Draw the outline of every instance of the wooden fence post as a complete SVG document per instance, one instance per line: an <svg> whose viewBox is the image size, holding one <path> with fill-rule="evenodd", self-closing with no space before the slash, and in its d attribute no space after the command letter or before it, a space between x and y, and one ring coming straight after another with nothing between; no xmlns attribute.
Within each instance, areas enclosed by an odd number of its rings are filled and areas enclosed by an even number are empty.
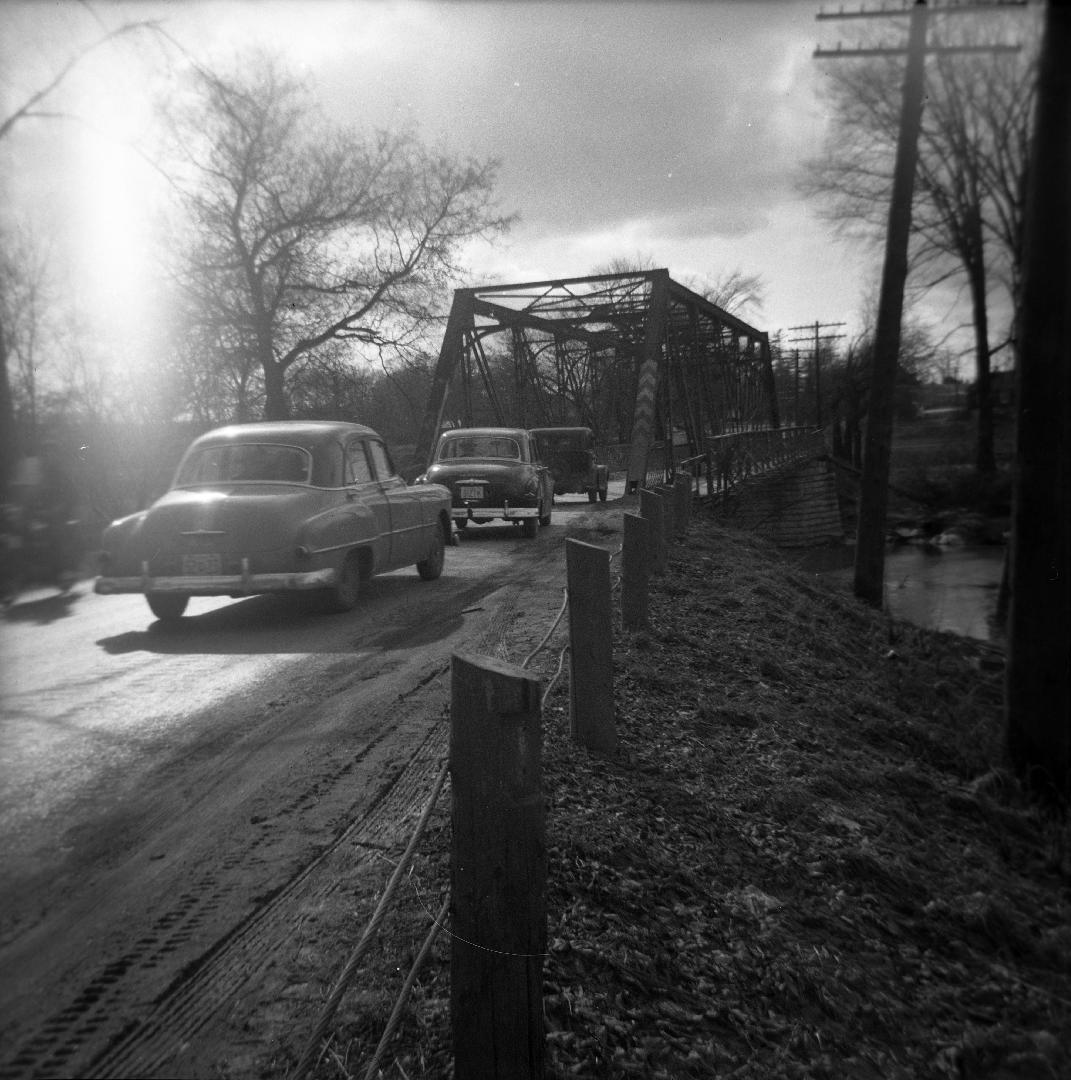
<svg viewBox="0 0 1071 1080"><path fill-rule="evenodd" d="M664 515L664 500L659 494L648 489L640 489L640 513L648 523L648 545L650 568L653 574L665 573L666 563L666 549Z"/></svg>
<svg viewBox="0 0 1071 1080"><path fill-rule="evenodd" d="M570 720L572 737L582 745L595 751L614 752L617 743L613 696L612 616L609 550L572 539L566 539L570 637Z"/></svg>
<svg viewBox="0 0 1071 1080"><path fill-rule="evenodd" d="M486 657L455 654L452 659L450 768L452 784L452 862L451 1009L456 1076L468 1080L542 1080L544 1069L542 977L546 938L545 885L546 863L541 765L541 696L539 683L522 668Z"/></svg>
<svg viewBox="0 0 1071 1080"><path fill-rule="evenodd" d="M622 555L622 625L625 630L643 629L647 624L648 606L649 562L648 546L649 525L646 519L635 513L625 513L623 517L624 527Z"/></svg>
<svg viewBox="0 0 1071 1080"><path fill-rule="evenodd" d="M692 496L692 485L691 478L686 474L676 474L674 482L674 516L675 534L678 539L687 535L690 523Z"/></svg>

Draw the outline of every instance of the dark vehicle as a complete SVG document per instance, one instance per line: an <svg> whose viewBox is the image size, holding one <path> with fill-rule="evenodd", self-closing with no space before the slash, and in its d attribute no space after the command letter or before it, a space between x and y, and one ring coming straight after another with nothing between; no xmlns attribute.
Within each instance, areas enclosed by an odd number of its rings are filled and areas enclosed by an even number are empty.
<svg viewBox="0 0 1071 1080"><path fill-rule="evenodd" d="M356 424L311 421L254 423L220 428L196 439L181 460L171 490L146 510L113 522L104 533L97 594L144 593L154 615L163 620L180 618L191 596L244 596L263 593L320 592L329 611L342 612L355 607L361 580L412 564L425 581L439 577L443 567L445 546L451 535L449 491L434 485L409 487L396 472L385 444L373 430Z"/></svg>
<svg viewBox="0 0 1071 1080"><path fill-rule="evenodd" d="M66 593L76 581L82 556L81 523L75 516L77 500L73 484L65 477L55 458L54 452L50 447L43 456L22 458L18 463L10 487L10 499L0 507L0 601L5 607L14 603L23 589L30 586L52 586Z"/></svg>
<svg viewBox="0 0 1071 1080"><path fill-rule="evenodd" d="M465 428L445 431L440 436L431 465L418 482L441 484L449 488L452 496L451 514L458 527L463 529L471 521L478 523L499 519L522 525L525 537L535 537L539 525L550 525L554 495L552 474L541 460L534 440L528 430L509 428Z"/></svg>
<svg viewBox="0 0 1071 1080"><path fill-rule="evenodd" d="M553 427L532 429L531 434L535 437L542 460L546 462L554 476L554 494L586 493L590 502L607 500L609 466L596 463L594 432L588 427Z"/></svg>

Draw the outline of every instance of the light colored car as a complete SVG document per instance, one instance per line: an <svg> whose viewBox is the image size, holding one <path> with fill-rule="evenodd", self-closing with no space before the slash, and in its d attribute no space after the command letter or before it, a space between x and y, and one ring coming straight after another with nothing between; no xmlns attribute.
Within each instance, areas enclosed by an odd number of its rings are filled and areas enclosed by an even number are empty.
<svg viewBox="0 0 1071 1080"><path fill-rule="evenodd" d="M97 594L144 593L152 612L163 621L181 617L191 596L244 596L267 593L319 592L328 610L342 612L355 606L362 580L412 564L425 581L440 576L451 531L449 490L435 485L408 486L396 472L384 441L370 428L342 422L290 421L235 425L214 430L196 439L181 459L171 489L146 510L115 521L103 533Z"/></svg>
<svg viewBox="0 0 1071 1080"><path fill-rule="evenodd" d="M469 522L482 523L498 519L521 525L526 537L535 537L539 525L549 525L552 517L554 492L551 472L540 459L537 446L529 431L517 428L488 428L449 429L440 435L430 467L417 482L445 485L452 494L452 515L456 525L463 529Z"/></svg>

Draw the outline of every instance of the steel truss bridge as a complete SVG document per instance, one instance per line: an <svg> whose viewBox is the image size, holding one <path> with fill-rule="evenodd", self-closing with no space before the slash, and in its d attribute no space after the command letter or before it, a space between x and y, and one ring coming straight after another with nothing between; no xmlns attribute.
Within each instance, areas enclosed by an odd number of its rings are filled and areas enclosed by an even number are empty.
<svg viewBox="0 0 1071 1080"><path fill-rule="evenodd" d="M643 271L459 289L455 293L417 445L418 460L427 461L443 426L590 426L614 467L627 469L628 491L645 484L654 468L669 478L681 466L706 462L708 489L712 491L720 462L751 457L727 446L768 447L781 459L790 435L780 424L768 335L670 278L667 269Z"/></svg>

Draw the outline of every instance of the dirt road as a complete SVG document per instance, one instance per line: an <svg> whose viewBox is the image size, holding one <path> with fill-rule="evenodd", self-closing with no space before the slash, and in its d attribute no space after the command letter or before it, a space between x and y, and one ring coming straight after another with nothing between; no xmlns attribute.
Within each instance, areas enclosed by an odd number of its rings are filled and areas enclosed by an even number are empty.
<svg viewBox="0 0 1071 1080"><path fill-rule="evenodd" d="M224 1030L231 1033L280 944L319 897L382 873L380 851L408 834L447 750L448 658L456 651L481 652L520 662L550 625L561 603L566 535L616 547L622 506L565 502L534 541L524 541L507 526L473 527L449 554L443 579L423 584L412 571L373 579L354 613L331 617L270 598L193 601L189 616L174 628L155 623L140 597L95 597L84 584L69 598L30 597L11 611L0 632L5 665L0 703L0 826L4 840L0 936L0 1079L47 1076L207 1076Z"/></svg>

